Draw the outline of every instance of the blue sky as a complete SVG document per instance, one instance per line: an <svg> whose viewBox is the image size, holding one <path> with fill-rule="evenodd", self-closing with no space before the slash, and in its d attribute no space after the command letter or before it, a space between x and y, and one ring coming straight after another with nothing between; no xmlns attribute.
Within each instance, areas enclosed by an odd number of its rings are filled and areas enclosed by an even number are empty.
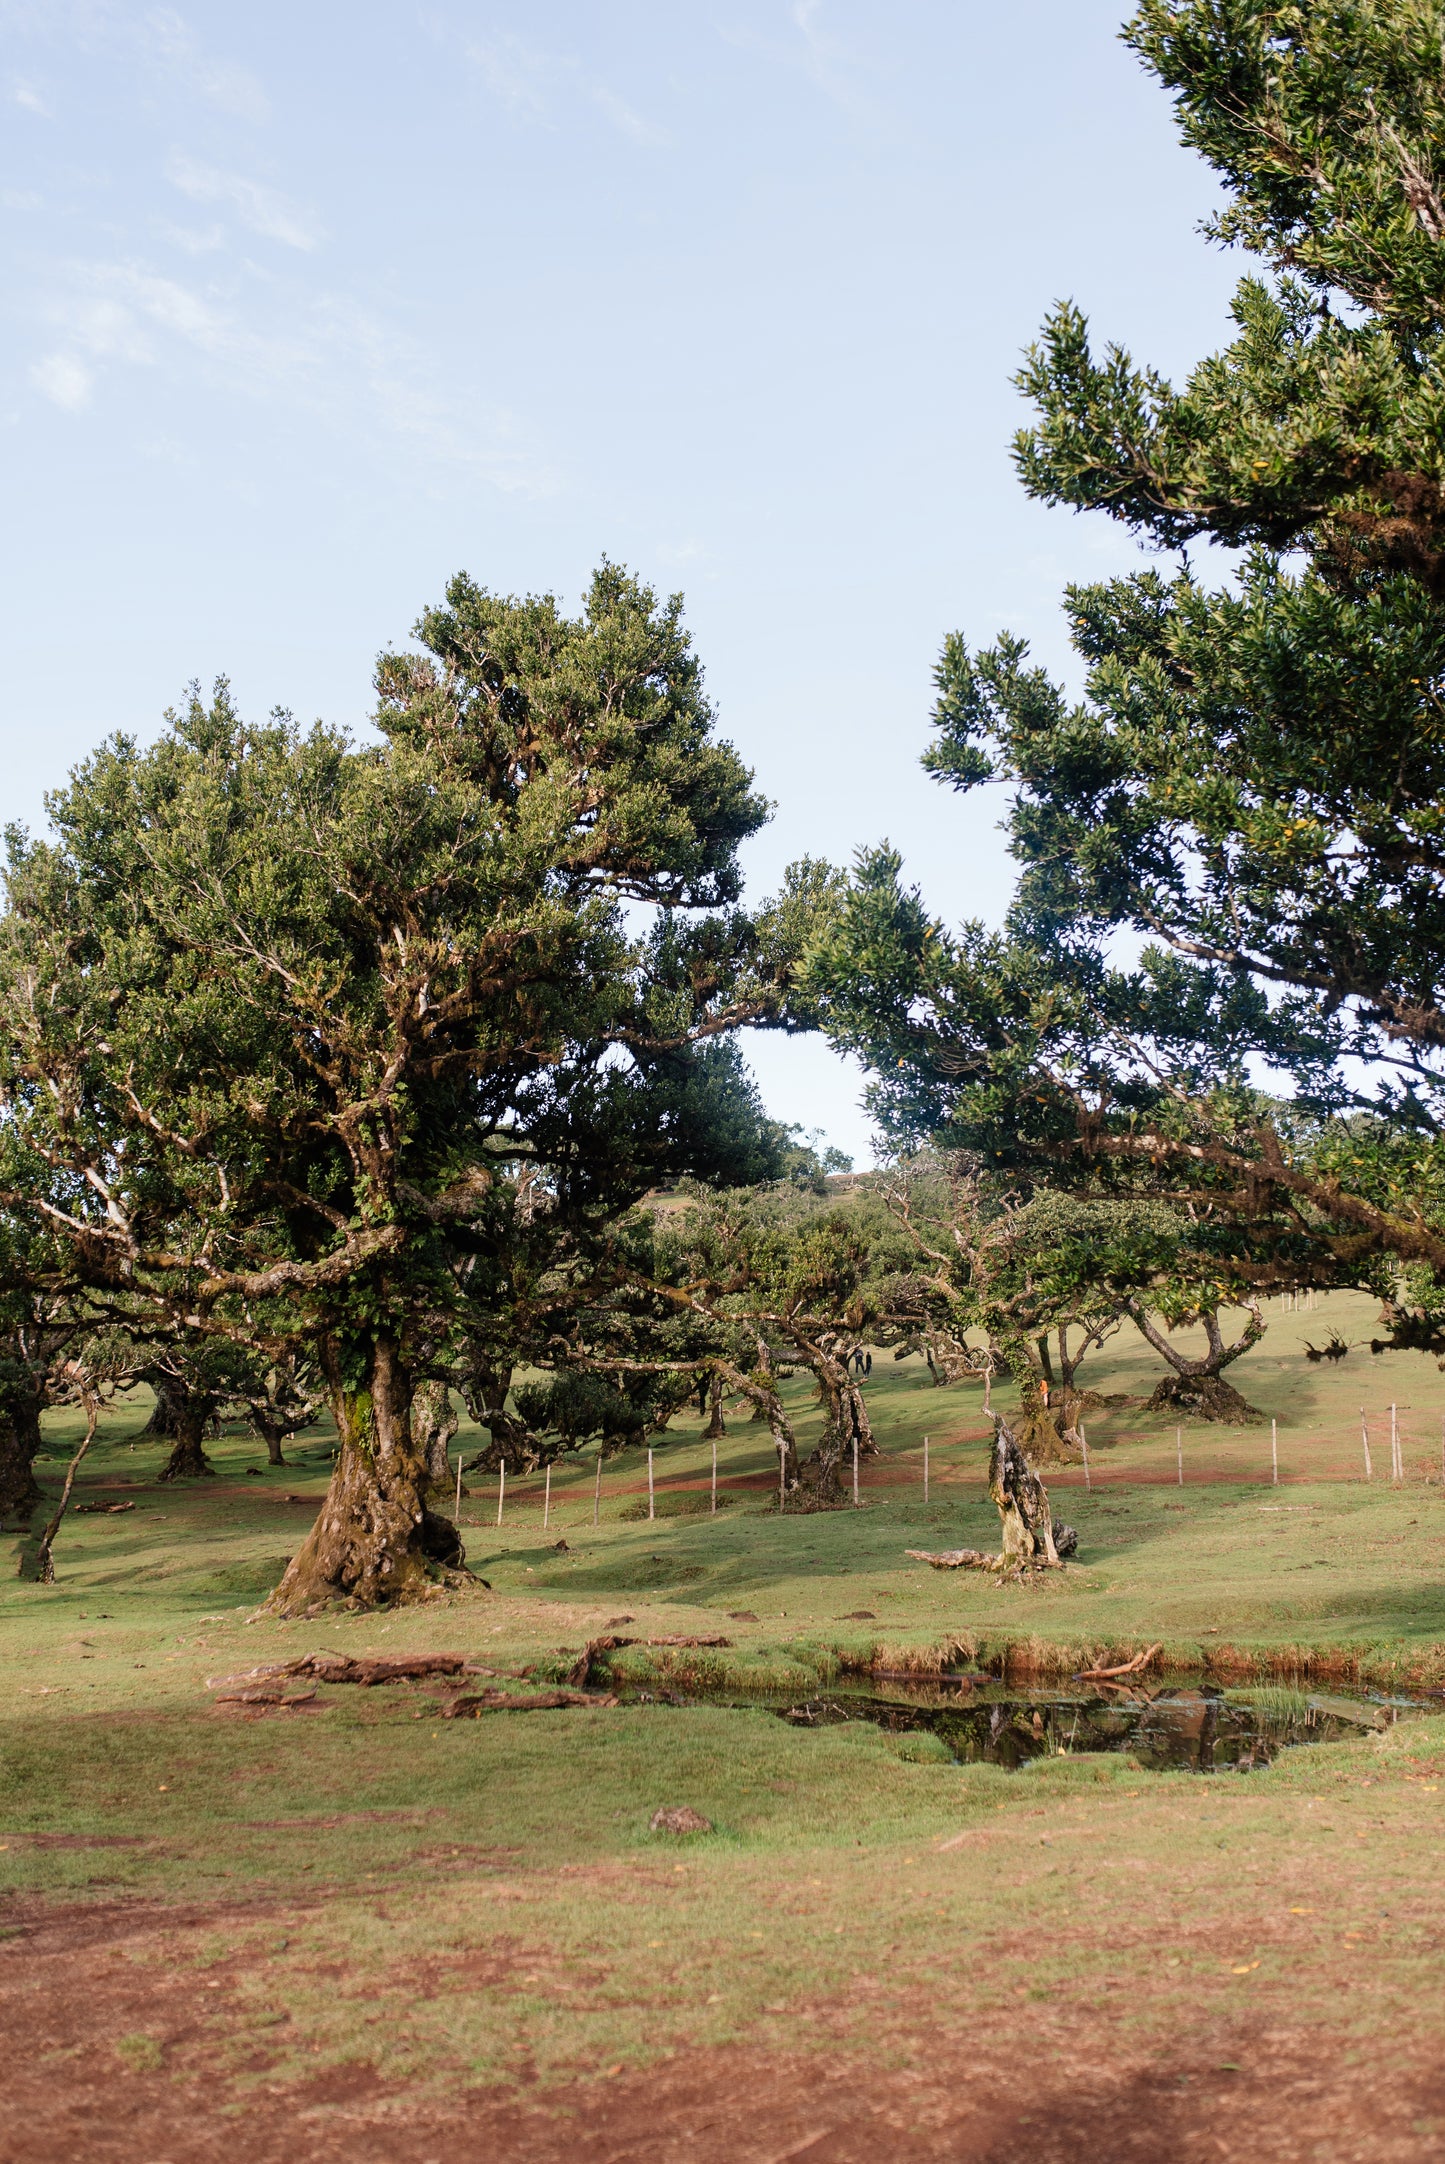
<svg viewBox="0 0 1445 2164"><path fill-rule="evenodd" d="M414 6L403 0L279 0L180 8L95 0L0 0L5 344L0 412L6 456L4 814L39 824L44 791L110 730L149 733L189 679L229 674L243 707L366 726L372 661L462 567L499 591L552 590L572 604L604 553L666 590L681 589L722 724L779 810L747 858L755 895L804 851L840 859L887 835L945 914L998 916L1010 884L996 798L954 800L921 775L933 660L945 632L1021 631L1051 665L1067 668L1059 588L1137 560L1126 535L1023 499L1007 451L1024 412L1009 379L1051 301L1071 295L1107 335L1173 373L1220 342L1237 267L1196 237L1213 184L1175 139L1168 101L1116 40L1122 9L1092 0L555 0ZM866 1156L857 1076L814 1041L765 1039L749 1047L771 1108Z"/></svg>

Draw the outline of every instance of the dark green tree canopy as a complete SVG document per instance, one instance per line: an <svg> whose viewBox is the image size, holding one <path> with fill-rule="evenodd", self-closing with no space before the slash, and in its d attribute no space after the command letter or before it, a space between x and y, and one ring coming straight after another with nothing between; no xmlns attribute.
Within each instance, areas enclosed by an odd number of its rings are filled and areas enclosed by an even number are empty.
<svg viewBox="0 0 1445 2164"><path fill-rule="evenodd" d="M127 1316L253 1343L320 1345L342 1433L358 1450L317 1583L374 1589L378 1539L402 1576L422 1515L405 1422L412 1371L457 1313L456 1250L511 1210L516 1162L530 1160L551 1196L583 1214L624 1208L660 1173L689 1169L695 1129L707 1158L731 1089L734 1159L747 1159L750 1107L704 1045L740 1022L771 1019L829 878L803 866L780 901L750 916L737 909L736 845L766 814L736 753L718 740L679 608L605 564L574 620L550 600L502 601L461 578L417 628L422 651L380 659L379 746L355 747L337 730L244 722L222 684L208 704L196 693L149 750L114 738L50 801L54 840L12 835L0 968L9 1019L1 1074L0 1188L6 1207L47 1225L75 1281L125 1301ZM394 1456L397 1520L388 1535L367 1496Z"/></svg>
<svg viewBox="0 0 1445 2164"><path fill-rule="evenodd" d="M1445 724L1445 582L1440 554L1445 236L1435 178L1445 151L1444 9L1425 0L1323 0L1303 8L1240 0L1144 0L1125 35L1174 96L1184 135L1215 166L1228 192L1215 236L1263 259L1235 300L1236 339L1176 389L1113 347L1097 358L1077 310L1057 310L1020 378L1039 416L1016 446L1024 485L1045 501L1104 511L1166 550L1200 538L1243 551L1236 577L1210 587L1188 561L1067 591L1085 686L1072 698L1007 637L983 653L952 637L941 655L930 770L948 786L1006 785L1020 887L1005 931L950 934L928 914L887 849L863 858L844 917L818 947L811 981L833 1036L871 1060L878 1111L901 1138L945 1130L996 1164L1207 1207L1234 1217L1261 1273L1368 1272L1381 1253L1445 1266L1445 1230L1435 1206L1445 1032L1442 788Z"/></svg>

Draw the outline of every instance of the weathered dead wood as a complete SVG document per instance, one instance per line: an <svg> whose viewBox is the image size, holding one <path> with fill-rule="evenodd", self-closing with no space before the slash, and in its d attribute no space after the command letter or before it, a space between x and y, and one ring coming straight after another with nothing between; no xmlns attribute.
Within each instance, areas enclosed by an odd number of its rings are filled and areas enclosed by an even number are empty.
<svg viewBox="0 0 1445 2164"><path fill-rule="evenodd" d="M1046 1487L1029 1463L1020 1443L1002 1415L996 1412L994 1441L989 1470L989 1493L1000 1514L1002 1533L1002 1566L1055 1566L1078 1546L1074 1529L1061 1527L1056 1538Z"/></svg>
<svg viewBox="0 0 1445 2164"><path fill-rule="evenodd" d="M329 1684L355 1684L367 1687L383 1684L462 1674L468 1667L467 1656L459 1653L368 1658L355 1658L338 1653L322 1651L282 1663L265 1664L237 1676L207 1680L207 1688L221 1688L229 1684L260 1684L264 1679L291 1676L311 1676Z"/></svg>
<svg viewBox="0 0 1445 2164"><path fill-rule="evenodd" d="M1000 1556L992 1556L972 1548L962 1548L951 1551L937 1552L910 1550L904 1552L911 1558L926 1561L935 1569L946 1570L963 1568L978 1569L996 1572L1004 1568L1004 1559Z"/></svg>
<svg viewBox="0 0 1445 2164"><path fill-rule="evenodd" d="M1140 1673L1162 1649L1162 1642L1157 1642L1122 1665L1090 1669L1078 1672L1076 1680L1103 1681Z"/></svg>
<svg viewBox="0 0 1445 2164"><path fill-rule="evenodd" d="M283 1709L312 1703L317 1697L316 1690L287 1694L282 1686L273 1688L263 1685L239 1691L218 1693L215 1703L221 1705L263 1706Z"/></svg>

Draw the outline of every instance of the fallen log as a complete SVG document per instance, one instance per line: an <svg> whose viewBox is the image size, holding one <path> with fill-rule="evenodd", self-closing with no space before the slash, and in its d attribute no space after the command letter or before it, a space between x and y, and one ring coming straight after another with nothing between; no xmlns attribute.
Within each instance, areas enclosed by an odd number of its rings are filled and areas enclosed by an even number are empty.
<svg viewBox="0 0 1445 2164"><path fill-rule="evenodd" d="M1162 1642L1157 1642L1127 1662L1116 1666L1095 1668L1077 1672L1074 1680L1107 1681L1141 1672L1162 1649Z"/></svg>
<svg viewBox="0 0 1445 2164"><path fill-rule="evenodd" d="M271 1677L310 1676L329 1684L353 1684L369 1687L394 1682L424 1680L431 1677L458 1675L468 1670L468 1657L459 1653L386 1657L354 1657L323 1651L279 1663L264 1664L233 1677L207 1680L207 1688L219 1689L228 1684L254 1684Z"/></svg>
<svg viewBox="0 0 1445 2164"><path fill-rule="evenodd" d="M316 1690L287 1694L283 1688L262 1687L238 1691L218 1693L215 1703L221 1705L259 1706L283 1709L313 1703L317 1697Z"/></svg>

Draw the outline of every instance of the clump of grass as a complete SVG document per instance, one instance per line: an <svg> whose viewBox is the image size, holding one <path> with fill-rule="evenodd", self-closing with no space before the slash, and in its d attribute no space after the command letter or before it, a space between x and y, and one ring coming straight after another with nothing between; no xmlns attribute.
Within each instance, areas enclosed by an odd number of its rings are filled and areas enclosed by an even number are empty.
<svg viewBox="0 0 1445 2164"><path fill-rule="evenodd" d="M1266 1717L1281 1720L1306 1718L1309 1711L1309 1693L1286 1685L1260 1684L1225 1690L1224 1697L1227 1702L1246 1707Z"/></svg>
<svg viewBox="0 0 1445 2164"><path fill-rule="evenodd" d="M953 1754L941 1736L927 1730L903 1734L896 1744L896 1756L905 1763L926 1764L953 1763Z"/></svg>
<svg viewBox="0 0 1445 2164"><path fill-rule="evenodd" d="M134 2073L155 2072L161 2068L163 2061L162 2049L158 2041L150 2035L138 2032L125 2035L116 2040L113 2048L127 2069Z"/></svg>

